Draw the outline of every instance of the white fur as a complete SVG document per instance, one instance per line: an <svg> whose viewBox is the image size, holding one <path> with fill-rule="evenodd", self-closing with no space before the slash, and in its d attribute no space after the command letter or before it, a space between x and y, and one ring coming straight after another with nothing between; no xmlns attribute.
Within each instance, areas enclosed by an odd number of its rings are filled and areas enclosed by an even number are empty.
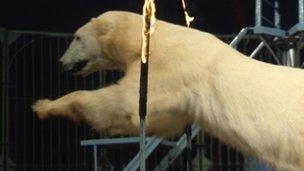
<svg viewBox="0 0 304 171"><path fill-rule="evenodd" d="M84 76L102 69L111 69L114 65L111 61L106 58L101 54L101 50L99 44L98 37L98 33L94 27L91 23L89 23L79 29L75 34L74 38L69 47L59 61L67 68L65 69L71 70L77 62L85 61L87 60L89 61L84 68L83 68L78 72L76 74Z"/></svg>
<svg viewBox="0 0 304 171"><path fill-rule="evenodd" d="M256 156L274 166L279 170L304 171L304 71L285 67L268 64L251 59L233 49L212 35L207 33L171 24L158 20L155 25L156 29L152 37L149 77L148 106L148 133L163 136L173 136L181 133L186 125L195 122L202 126L207 132L245 153ZM50 116L58 115L68 117L76 121L85 121L97 130L117 134L131 135L138 133L138 92L140 60L141 32L142 19L140 15L127 12L107 12L87 24L75 33L83 39L82 46L74 40L66 54L61 58L63 64L72 67L75 61L82 60L90 60L89 64L80 72L85 75L100 69L115 68L123 70L125 75L118 84L94 91L80 91L69 94L53 101L39 101L33 106L39 117L43 119ZM90 67L97 62L96 67Z"/></svg>

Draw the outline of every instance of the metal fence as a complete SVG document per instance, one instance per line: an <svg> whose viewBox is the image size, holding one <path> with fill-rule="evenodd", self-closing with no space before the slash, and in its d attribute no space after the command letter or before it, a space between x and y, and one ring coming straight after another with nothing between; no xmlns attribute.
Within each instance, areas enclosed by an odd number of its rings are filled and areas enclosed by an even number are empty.
<svg viewBox="0 0 304 171"><path fill-rule="evenodd" d="M122 75L117 72L102 72L91 75L84 79L75 77L68 73L62 72L57 61L67 47L71 39L71 34L44 33L0 30L0 47L2 67L1 71L1 126L0 139L1 145L0 152L0 170L4 167L19 171L32 170L30 171L67 170L93 170L93 165L92 150L88 148L84 148L80 146L80 140L101 137L98 133L94 132L85 125L75 125L67 120L57 119L53 119L46 121L39 121L37 117L32 113L31 108L32 103L38 99L45 98L57 98L67 93L80 89L96 89L116 81ZM195 170L203 170L226 171L243 170L244 164L244 159L241 154L227 147L214 138L207 136L202 133L193 142L193 163ZM138 150L138 145L120 145L118 146L111 146L104 148L98 153L102 153L103 167L106 170L121 170L131 158ZM165 147L161 147L148 158L147 168L154 168L162 155L169 150ZM243 40L239 49L245 53L250 51L259 43L251 38ZM168 170L185 170L186 164L185 156L183 153ZM264 52L260 55L268 57L260 59L270 62L275 62ZM224 41L230 42L234 36L220 36Z"/></svg>
<svg viewBox="0 0 304 171"><path fill-rule="evenodd" d="M2 115L3 121L8 123L4 129L8 132L7 138L2 134L1 138L4 142L2 148L7 150L7 156L1 155L8 160L8 156L16 165L15 170L80 170L89 169L90 158L84 150L79 148L78 145L81 138L92 136L89 130L83 126L77 127L69 122L55 119L50 121L40 122L31 111L31 104L36 100L42 98L53 98L58 97L63 94L76 89L92 89L97 88L99 77L96 75L92 76L85 80L78 79L74 78L67 74L62 73L56 64L57 58L64 51L70 40L69 36L56 34L39 34L33 33L11 32L5 31L6 42L7 48L2 51L6 52L2 57L2 61L5 61L6 76L2 73L2 77L6 78L2 84L6 96L2 94L4 97L1 102L3 110Z"/></svg>
<svg viewBox="0 0 304 171"><path fill-rule="evenodd" d="M0 124L1 122L0 128L1 126L0 135L0 146L1 146L0 150L0 154L2 154L3 152L3 147L2 149L3 145L3 121L4 119L2 115L0 115ZM2 36L0 36L0 54L1 60L2 62L3 56L2 58L3 54L3 48L4 50L3 44L4 40ZM3 108L1 104L0 107L1 114L3 112L2 109ZM3 97L2 92L1 90L0 93L1 98ZM0 70L0 75L2 75L2 70L3 69L1 69ZM2 161L2 156L0 155L0 161ZM1 28L0 27L0 32L4 31ZM2 76L1 79L1 84L3 84L2 81ZM1 67L2 68L2 64L1 62L1 66ZM2 99L0 102L2 103Z"/></svg>

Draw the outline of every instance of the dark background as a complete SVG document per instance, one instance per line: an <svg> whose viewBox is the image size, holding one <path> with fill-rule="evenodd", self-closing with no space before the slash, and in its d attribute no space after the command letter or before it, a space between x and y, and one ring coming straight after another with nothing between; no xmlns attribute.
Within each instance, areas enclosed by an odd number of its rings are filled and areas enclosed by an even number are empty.
<svg viewBox="0 0 304 171"><path fill-rule="evenodd" d="M8 29L44 31L61 32L73 32L79 27L88 21L92 17L97 16L105 11L114 10L125 10L140 13L144 0L58 0L14 0L4 1L0 4L0 27L4 27ZM196 18L192 26L199 29L214 33L230 34L238 32L243 26L252 26L254 23L254 10L255 0L187 0L190 13ZM158 18L175 23L184 24L180 0L156 0L157 4L157 14ZM283 28L290 28L297 20L297 0L280 0L282 17L283 22L282 24Z"/></svg>

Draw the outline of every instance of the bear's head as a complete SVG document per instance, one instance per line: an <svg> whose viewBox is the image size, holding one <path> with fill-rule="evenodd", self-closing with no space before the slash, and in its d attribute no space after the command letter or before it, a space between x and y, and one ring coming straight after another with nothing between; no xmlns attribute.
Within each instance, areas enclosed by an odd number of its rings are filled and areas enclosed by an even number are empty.
<svg viewBox="0 0 304 171"><path fill-rule="evenodd" d="M109 69L113 69L126 70L129 64L133 62L134 60L139 59L141 43L141 19L140 15L127 12L111 11L113 12L107 12L96 18L91 19L91 21L80 28L74 33L74 38L63 56L59 60L66 70L71 70L74 74L84 76L97 71Z"/></svg>

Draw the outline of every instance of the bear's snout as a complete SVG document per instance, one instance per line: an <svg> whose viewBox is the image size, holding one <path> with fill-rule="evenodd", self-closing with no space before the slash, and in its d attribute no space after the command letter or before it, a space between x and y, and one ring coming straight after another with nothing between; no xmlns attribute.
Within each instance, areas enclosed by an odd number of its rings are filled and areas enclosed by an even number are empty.
<svg viewBox="0 0 304 171"><path fill-rule="evenodd" d="M69 69L71 68L67 65L65 63L63 59L64 58L60 58L58 61L60 64L61 68L65 71L71 70Z"/></svg>

